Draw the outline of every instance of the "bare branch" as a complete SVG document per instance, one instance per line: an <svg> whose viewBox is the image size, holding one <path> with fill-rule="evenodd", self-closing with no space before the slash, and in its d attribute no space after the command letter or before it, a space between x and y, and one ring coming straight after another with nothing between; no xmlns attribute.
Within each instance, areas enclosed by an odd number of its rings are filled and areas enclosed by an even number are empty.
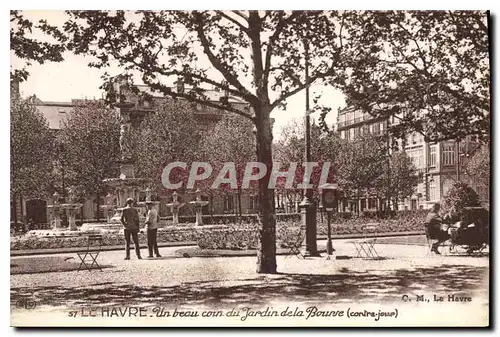
<svg viewBox="0 0 500 337"><path fill-rule="evenodd" d="M241 92L237 90L233 89L229 86L218 82L209 78L205 77L204 76L192 73L186 73L185 71L181 71L173 70L165 72L166 71L160 71L158 70L159 73L165 76L177 75L180 76L191 77L195 79L197 79L204 83L212 85L233 95L238 97L245 98L245 96L241 95Z"/></svg>
<svg viewBox="0 0 500 337"><path fill-rule="evenodd" d="M342 17L340 28L339 35L340 48L341 50L343 49L343 45L342 36L345 20L345 12L343 12Z"/></svg>
<svg viewBox="0 0 500 337"><path fill-rule="evenodd" d="M231 11L236 14L247 21L248 21L249 18L248 15L246 15L243 11L239 10L233 10L235 11Z"/></svg>
<svg viewBox="0 0 500 337"><path fill-rule="evenodd" d="M210 48L210 43L205 35L203 24L203 19L201 14L197 12L194 12L194 15L196 23L196 31L201 43L205 53L214 67L218 70L231 85L241 92L239 96L245 98L249 102L253 102L258 99L247 89L241 84L235 75L231 73L227 64L222 63L219 59L215 56Z"/></svg>
<svg viewBox="0 0 500 337"><path fill-rule="evenodd" d="M273 67L271 68L270 68L269 72L276 71L281 71L286 75L293 80L295 85L300 86L304 85L300 80L298 76L294 76L296 75L288 69L287 69L280 67Z"/></svg>
<svg viewBox="0 0 500 337"><path fill-rule="evenodd" d="M271 104L271 110L290 97L301 91L312 84L319 79L326 78L326 77L331 75L334 66L332 63L332 65L327 71L323 72L319 72L314 76L309 78L309 81L298 86L294 89L283 94L278 98Z"/></svg>
<svg viewBox="0 0 500 337"><path fill-rule="evenodd" d="M158 82L152 82L147 78L143 76L143 82L148 85L151 89L156 90L167 96L175 98L180 98L188 100L188 101L198 103L210 107L217 109L223 110L237 114L250 120L253 122L255 118L249 113L247 113L228 104L218 104L213 101L205 100L186 93L174 92L168 87Z"/></svg>

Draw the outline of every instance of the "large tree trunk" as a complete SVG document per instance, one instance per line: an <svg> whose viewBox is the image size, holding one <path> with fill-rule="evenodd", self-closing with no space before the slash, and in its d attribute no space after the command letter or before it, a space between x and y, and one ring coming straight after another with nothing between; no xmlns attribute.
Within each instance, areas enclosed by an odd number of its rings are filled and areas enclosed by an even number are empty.
<svg viewBox="0 0 500 337"><path fill-rule="evenodd" d="M100 193L97 193L96 196L96 219L98 223L100 220Z"/></svg>
<svg viewBox="0 0 500 337"><path fill-rule="evenodd" d="M13 206L12 213L13 211L12 218L13 216L14 226L16 226L17 222L17 205L16 194L12 194Z"/></svg>
<svg viewBox="0 0 500 337"><path fill-rule="evenodd" d="M241 223L242 215L241 195L241 190L239 187L237 193L238 212L238 222Z"/></svg>
<svg viewBox="0 0 500 337"><path fill-rule="evenodd" d="M256 108L256 129L257 153L258 161L267 166L267 172L264 178L259 180L259 190L261 213L261 217L259 227L259 244L257 258L257 273L265 273L274 274L277 272L276 255L276 235L275 230L276 223L274 201L274 190L269 189L268 185L272 167L272 131L271 122L268 109L261 107L259 112Z"/></svg>

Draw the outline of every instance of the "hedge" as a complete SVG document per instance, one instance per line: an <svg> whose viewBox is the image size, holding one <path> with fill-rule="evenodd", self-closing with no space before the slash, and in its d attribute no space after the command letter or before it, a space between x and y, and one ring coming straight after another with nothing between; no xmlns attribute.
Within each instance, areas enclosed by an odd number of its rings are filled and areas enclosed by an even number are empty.
<svg viewBox="0 0 500 337"><path fill-rule="evenodd" d="M254 223L241 224L193 226L169 226L158 230L158 242L196 242L201 249L232 249L236 250L251 249L256 249L258 244L258 225ZM344 219L334 218L332 222L332 235L362 234L365 223L376 221L380 223L378 231L382 233L395 232L417 231L422 230L426 212L410 212L403 213L392 219L370 219L364 218ZM11 250L18 250L73 247L83 247L87 245L86 236L70 237L40 237L28 234L18 237L11 237ZM289 247L291 242L296 241L300 230L301 221L278 221L276 228L277 247ZM103 244L107 246L124 245L123 234L119 233L103 233ZM317 233L322 236L327 234L326 217L324 223L318 222ZM140 244L147 244L146 235L142 230L139 236Z"/></svg>

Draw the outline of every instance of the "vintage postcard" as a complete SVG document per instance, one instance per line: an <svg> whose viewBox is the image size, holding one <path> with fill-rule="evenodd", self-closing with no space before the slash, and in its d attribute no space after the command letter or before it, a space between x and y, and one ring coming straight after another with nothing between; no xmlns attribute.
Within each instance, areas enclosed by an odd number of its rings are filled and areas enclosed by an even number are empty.
<svg viewBox="0 0 500 337"><path fill-rule="evenodd" d="M11 325L15 327L216 327L490 327L490 16L488 11L257 11L253 10L155 11L10 11L10 201L10 291Z"/></svg>

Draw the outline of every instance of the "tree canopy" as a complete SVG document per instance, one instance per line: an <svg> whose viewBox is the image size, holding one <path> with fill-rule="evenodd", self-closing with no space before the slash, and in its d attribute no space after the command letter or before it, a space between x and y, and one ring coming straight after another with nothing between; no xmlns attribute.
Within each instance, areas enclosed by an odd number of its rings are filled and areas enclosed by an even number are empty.
<svg viewBox="0 0 500 337"><path fill-rule="evenodd" d="M26 197L44 197L49 189L51 180L54 137L49 128L48 123L40 112L36 109L34 96L27 99L23 99L16 95L11 96L10 119L10 131L11 135L10 142L10 188L11 196L16 195L22 195Z"/></svg>
<svg viewBox="0 0 500 337"><path fill-rule="evenodd" d="M15 10L11 10L10 15L10 49L16 57L22 59L25 63L24 67L11 67L11 79L20 82L25 81L29 74L27 67L34 62L41 64L48 62L59 62L63 60L63 53L65 50L65 46L63 42L67 39L58 28L49 24L46 20L41 20L35 23L26 18L21 11ZM41 31L47 36L51 36L55 38L53 41L41 41L33 38L31 35L35 31Z"/></svg>
<svg viewBox="0 0 500 337"><path fill-rule="evenodd" d="M176 100L169 99L165 100L158 100L155 104L155 112L150 114L143 120L137 133L136 162L136 175L142 177L152 179L160 193L163 188L161 185L161 177L163 169L168 163L179 161L188 163L192 161L196 161L200 150L201 131L198 125L201 121L196 120L192 104L184 100ZM184 171L175 171L174 173L180 173L175 177L171 177L172 181L183 180L187 178Z"/></svg>
<svg viewBox="0 0 500 337"><path fill-rule="evenodd" d="M466 172L468 175L474 178L476 182L485 187L489 186L490 182L490 173L491 169L490 164L490 152L491 152L489 143L485 143L474 153L467 163Z"/></svg>
<svg viewBox="0 0 500 337"><path fill-rule="evenodd" d="M394 134L401 137L409 131L417 131L424 135L426 141L437 141L461 138L473 134L483 137L488 136L490 121L490 71L488 21L487 13L483 11L369 11L354 17L356 30L348 29L350 37L362 35L369 43L359 43L357 62L351 70L344 89L347 99L347 104L378 117L395 117L395 122L391 129Z"/></svg>
<svg viewBox="0 0 500 337"><path fill-rule="evenodd" d="M78 196L89 198L99 197L105 195L103 179L118 176L118 170L120 159L119 136L120 129L117 110L106 107L102 101L82 101L77 103L66 119L62 121L62 126L58 138L58 142L65 159L65 172L68 184L74 187Z"/></svg>
<svg viewBox="0 0 500 337"><path fill-rule="evenodd" d="M154 90L173 97L183 98L212 107L232 112L252 120L256 127L257 159L269 168L272 166L272 123L270 117L271 111L285 103L287 99L313 83L328 78L330 85L339 85L344 77L345 62L352 59L344 56L344 50L350 50L344 43L343 32L345 13L336 11L145 11L125 12L121 11L72 11L63 29L70 37L68 48L77 54L90 54L97 60L90 64L96 67L107 67L113 59L125 70L140 72L142 82ZM258 272L276 273L276 265L274 191L268 189L270 169L259 183L262 226L259 232L261 243L258 256ZM221 90L249 104L250 109L243 110L231 105L228 98L223 98L218 102L210 101L205 94L207 86ZM183 81L187 90L171 90L173 80ZM304 54L314 55L314 59L304 57ZM304 73L307 65L309 77Z"/></svg>

